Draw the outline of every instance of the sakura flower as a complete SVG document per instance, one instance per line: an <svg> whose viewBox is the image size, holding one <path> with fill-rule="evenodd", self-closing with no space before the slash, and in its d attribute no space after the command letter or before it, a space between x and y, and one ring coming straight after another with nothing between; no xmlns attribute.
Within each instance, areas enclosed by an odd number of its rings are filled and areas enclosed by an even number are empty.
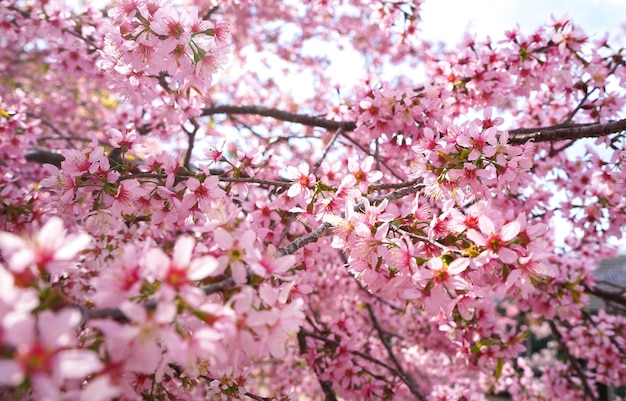
<svg viewBox="0 0 626 401"><path fill-rule="evenodd" d="M102 365L96 353L89 350L75 349L76 343L75 331L80 323L81 315L77 309L64 309L58 312L53 312L46 310L19 325L11 326L10 330L6 333L5 338L16 350L13 360L0 359L0 385L18 385L28 378L33 383L35 393L44 394L56 394L65 380L74 379L83 379L87 376L101 369Z"/></svg>
<svg viewBox="0 0 626 401"><path fill-rule="evenodd" d="M481 215L478 219L479 232L474 229L467 230L467 238L474 242L477 246L487 248L487 251L496 256L504 263L510 264L516 262L518 258L517 253L511 249L507 247L508 243L517 237L520 232L520 225L519 221L513 221L502 226L500 230L496 231L494 223L487 215Z"/></svg>
<svg viewBox="0 0 626 401"><path fill-rule="evenodd" d="M200 210L209 210L211 207L211 201L219 199L225 195L225 193L218 185L219 179L215 176L207 176L202 184L197 178L192 177L187 180L187 188L189 191L184 197L182 201L182 206L187 209L191 209L197 205Z"/></svg>
<svg viewBox="0 0 626 401"><path fill-rule="evenodd" d="M184 10L177 8L170 5L160 7L154 15L154 20L150 25L152 31L167 38L164 39L164 47L172 48L178 46L187 46L191 39L190 26L193 18Z"/></svg>
<svg viewBox="0 0 626 401"><path fill-rule="evenodd" d="M14 234L0 231L0 250L6 259L10 269L19 273L29 268L36 272L43 269L50 273L61 274L70 266L77 255L86 248L91 240L90 236L84 233L66 235L63 222L59 217L52 217L46 223L32 238L26 239L21 238Z"/></svg>
<svg viewBox="0 0 626 401"><path fill-rule="evenodd" d="M250 248L246 250L252 255L250 263L250 269L257 275L261 277L265 277L273 275L282 275L288 272L294 265L296 261L295 256L291 255L277 256L277 252L274 247L269 247L266 253L262 254L258 248Z"/></svg>
<svg viewBox="0 0 626 401"><path fill-rule="evenodd" d="M193 258L193 252L197 242L192 237L186 236L182 236L176 242L171 260L160 248L154 248L147 252L146 257L146 264L150 269L154 271L156 277L170 285L174 288L181 288L193 281L199 281L209 276L219 274L217 259L209 255Z"/></svg>
<svg viewBox="0 0 626 401"><path fill-rule="evenodd" d="M126 151L132 150L134 144L137 138L136 130L125 130L124 134L120 130L113 128L109 129L109 134L111 137L111 145L117 148L120 148Z"/></svg>
<svg viewBox="0 0 626 401"><path fill-rule="evenodd" d="M225 160L224 155L224 143L222 143L222 145L218 147L216 146L211 145L205 153L205 154L209 161L209 165L211 165Z"/></svg>
<svg viewBox="0 0 626 401"><path fill-rule="evenodd" d="M226 269L227 266L230 266L232 276L236 283L243 284L246 280L246 270L244 262L252 262L247 250L252 249L256 240L256 235L254 231L248 230L237 235L237 240L227 231L219 226L213 233L216 244L224 252L218 259L222 269Z"/></svg>
<svg viewBox="0 0 626 401"><path fill-rule="evenodd" d="M121 305L120 309L132 324L122 324L109 320L98 320L90 322L91 326L103 333L107 350L113 359L112 363L124 363L125 368L131 371L149 374L154 373L162 359L163 350L160 343L162 332L169 332L173 331L171 324L176 313L176 306L172 303L165 301L159 303L154 311L149 311L142 305L127 301Z"/></svg>
<svg viewBox="0 0 626 401"><path fill-rule="evenodd" d="M441 313L443 318L450 315L453 308L461 299L459 296L468 291L471 287L470 283L460 275L466 270L470 263L469 258L458 258L449 263L444 262L442 258L438 257L429 260L426 264L427 269L423 267L418 269L413 275L412 279L415 284L425 292L424 304L429 313L435 316ZM406 294L413 298L419 298L419 292L409 290Z"/></svg>
<svg viewBox="0 0 626 401"><path fill-rule="evenodd" d="M214 34L215 38L217 42L225 44L230 42L231 38L231 24L226 21L218 21L215 23Z"/></svg>
<svg viewBox="0 0 626 401"><path fill-rule="evenodd" d="M280 297L281 289L264 284L259 287L259 296L265 307L263 310L249 310L246 322L255 332L259 334L262 346L269 348L271 354L275 357L281 357L285 355L286 351L285 343L288 338L296 333L300 325L304 319L304 313L301 311L303 303L302 299L298 298L289 303L284 304L280 302Z"/></svg>
<svg viewBox="0 0 626 401"><path fill-rule="evenodd" d="M132 214L135 209L135 201L148 193L140 184L137 180L132 179L130 180L124 180L118 187L117 192L113 197L112 205L110 209L113 215L118 216Z"/></svg>
<svg viewBox="0 0 626 401"><path fill-rule="evenodd" d="M315 184L315 176L309 172L309 165L306 163L301 163L297 169L292 166L288 166L287 169L288 178L295 182L290 187L288 191L288 197L294 197L304 191L305 196L309 196L310 191L309 187Z"/></svg>
<svg viewBox="0 0 626 401"><path fill-rule="evenodd" d="M447 264L439 257L428 260L427 264L428 270L424 269L420 269L413 275L413 279L419 286L426 286L431 279L436 286L444 286L449 290L466 290L470 288L470 284L464 279L458 276L458 275L466 270L469 265L469 258L458 258Z"/></svg>
<svg viewBox="0 0 626 401"><path fill-rule="evenodd" d="M362 193L366 194L370 184L378 182L383 176L383 172L376 170L372 170L373 164L375 160L373 156L368 156L360 165L355 158L350 158L348 162L348 168L351 174L345 177L341 184L357 186Z"/></svg>
<svg viewBox="0 0 626 401"><path fill-rule="evenodd" d="M496 138L497 129L494 127L480 130L474 123L470 123L464 132L458 136L456 140L459 145L466 148L471 149L471 151L467 158L470 162L476 160L480 157L492 157L496 152L497 136Z"/></svg>

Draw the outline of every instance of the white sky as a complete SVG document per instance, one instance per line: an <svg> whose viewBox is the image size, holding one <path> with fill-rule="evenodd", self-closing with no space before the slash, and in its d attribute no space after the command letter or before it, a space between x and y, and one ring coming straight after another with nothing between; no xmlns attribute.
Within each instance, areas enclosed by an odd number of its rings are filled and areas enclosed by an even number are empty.
<svg viewBox="0 0 626 401"><path fill-rule="evenodd" d="M492 39L500 38L504 32L519 24L523 32L531 32L544 23L549 22L552 14L558 18L566 15L572 19L576 25L581 26L587 34L601 37L604 32L619 32L621 25L626 24L626 0L464 0L426 0L422 7L422 17L421 26L424 37L433 40L455 44L462 36L463 32L467 30L477 33L479 39L491 34Z"/></svg>

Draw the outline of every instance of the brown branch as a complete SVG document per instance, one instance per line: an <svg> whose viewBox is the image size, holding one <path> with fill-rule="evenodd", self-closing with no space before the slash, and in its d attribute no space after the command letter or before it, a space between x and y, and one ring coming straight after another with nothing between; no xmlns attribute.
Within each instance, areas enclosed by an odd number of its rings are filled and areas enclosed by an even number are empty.
<svg viewBox="0 0 626 401"><path fill-rule="evenodd" d="M330 232L331 225L328 223L323 223L315 229L302 237L297 238L287 245L278 251L278 256L293 254L299 249L311 243L317 242L321 238L327 236ZM369 199L371 204L377 204L386 199L391 200L396 200L414 193L424 185L414 183L409 186L396 191L391 192L384 196ZM360 203L355 206L355 210L360 211L364 209L364 203Z"/></svg>
<svg viewBox="0 0 626 401"><path fill-rule="evenodd" d="M323 151L323 153L321 157L315 164L312 170L312 174L316 175L323 161L326 157L330 149L333 145L338 137L338 136L342 134L343 130L344 129L340 128L336 130L331 139L325 147Z"/></svg>
<svg viewBox="0 0 626 401"><path fill-rule="evenodd" d="M405 178L396 173L387 163L380 158L378 154L373 154L364 146L359 143L359 142L352 138L343 131L340 135L347 140L366 154L374 157L377 163L385 167L392 175L401 180L404 180Z"/></svg>
<svg viewBox="0 0 626 401"><path fill-rule="evenodd" d="M615 122L590 124L565 124L543 127L514 129L509 131L509 143L514 144L522 144L531 140L539 142L557 141L571 139L578 139L590 137L601 137L626 130L626 118ZM341 129L344 133L354 131L357 126L355 121L338 121L301 114L288 112L272 108L257 106L245 106L221 105L203 109L203 115L224 114L248 114L274 118L278 120L302 124L308 126L318 127L330 130L336 130Z"/></svg>
<svg viewBox="0 0 626 401"><path fill-rule="evenodd" d="M102 308L92 309L76 305L73 305L80 309L82 314L82 322L84 323L90 320L101 319L111 319L123 323L129 322L128 318L119 308ZM233 279L229 277L222 280L216 283L201 287L205 295L209 295L227 290L228 289L237 286ZM142 304L146 310L155 310L158 303L157 301L152 301Z"/></svg>
<svg viewBox="0 0 626 401"><path fill-rule="evenodd" d="M397 376L398 374L397 370L391 366L375 358L368 354L361 352L362 351L351 350L350 353L354 355L362 358L370 362L380 366L386 369L391 373ZM332 346L338 347L342 344L338 341L333 340L316 333L310 332L301 326L300 331L302 336L309 337L316 339Z"/></svg>
<svg viewBox="0 0 626 401"><path fill-rule="evenodd" d="M613 302L621 305L626 306L626 296L623 294L626 294L626 289L622 289L621 291L609 291L601 289L597 287L592 288L587 285L583 283L583 286L586 293L592 295L609 302Z"/></svg>
<svg viewBox="0 0 626 401"><path fill-rule="evenodd" d="M388 301L382 297L372 292L361 283L357 278L357 277L352 274L350 276L352 277L360 289L371 297L382 303L386 305L396 312L404 313L404 309L397 306ZM348 261L345 255L342 251L338 251L339 258L340 258L345 269L348 267Z"/></svg>
<svg viewBox="0 0 626 401"><path fill-rule="evenodd" d="M190 118L189 120L192 125L193 129L191 130L186 129L186 127L182 126L183 131L187 134L188 138L188 147L186 152L184 161L183 165L186 169L191 170L191 159L193 150L195 143L195 137L200 127L194 118Z"/></svg>
<svg viewBox="0 0 626 401"><path fill-rule="evenodd" d="M330 130L334 130L353 131L356 127L356 123L352 121L336 121L308 115L288 112L273 108L258 106L253 106L247 105L243 106L225 105L218 105L216 106L208 107L202 110L202 115L205 116L217 114L233 114L256 115L266 117L271 117L282 121L291 122L313 127L318 127Z"/></svg>
<svg viewBox="0 0 626 401"><path fill-rule="evenodd" d="M371 204L379 204L386 199L390 201L397 200L409 195L416 193L420 188L424 187L424 184L415 181L411 181L408 186L402 188L398 190L391 192L386 195L378 197L372 198L368 198ZM355 207L360 208L364 207L360 204Z"/></svg>
<svg viewBox="0 0 626 401"><path fill-rule="evenodd" d="M365 304L373 324L390 358L395 366L398 373L398 377L405 383L413 395L420 401L427 401L426 397L420 392L418 385L413 377L405 372L395 354L391 343L389 340L389 335L382 328L370 304Z"/></svg>
<svg viewBox="0 0 626 401"><path fill-rule="evenodd" d="M42 165L45 164L51 164L59 168L61 167L61 163L66 159L62 154L49 151L41 149L35 149L30 151L25 155L25 159L29 162L34 162Z"/></svg>
<svg viewBox="0 0 626 401"><path fill-rule="evenodd" d="M297 238L281 249L277 252L278 256L289 255L294 253L301 248L311 243L317 242L321 238L329 234L330 223L323 223L314 230L303 236Z"/></svg>
<svg viewBox="0 0 626 401"><path fill-rule="evenodd" d="M624 131L626 130L626 119L606 123L588 124L579 124L551 126L552 127L514 129L509 131L509 143L514 144L522 144L532 140L535 142L545 142L600 137Z"/></svg>
<svg viewBox="0 0 626 401"><path fill-rule="evenodd" d="M563 341L562 336L555 323L550 320L549 323L552 332L556 338L557 341L565 353L571 365L574 369L580 380L583 386L584 395L584 399L590 399L594 401L599 401L597 397L595 397L592 389L582 368L579 363L576 359L570 352L567 346Z"/></svg>
<svg viewBox="0 0 626 401"><path fill-rule="evenodd" d="M620 132L626 131L626 118L615 122L591 124L569 124L535 128L524 128L509 130L509 144L522 144L529 141L542 142L569 140L575 140L583 138L601 137ZM233 112L235 114L254 114L276 118L280 120L299 123L310 126L315 126L328 129L341 130L343 136L349 138L344 133L356 129L356 123L352 121L346 121L342 122L293 113L289 113L274 109L251 106L217 106L205 109L205 115ZM61 162L65 160L61 154L42 149L34 149L25 156L27 161L42 164L48 163L60 167Z"/></svg>

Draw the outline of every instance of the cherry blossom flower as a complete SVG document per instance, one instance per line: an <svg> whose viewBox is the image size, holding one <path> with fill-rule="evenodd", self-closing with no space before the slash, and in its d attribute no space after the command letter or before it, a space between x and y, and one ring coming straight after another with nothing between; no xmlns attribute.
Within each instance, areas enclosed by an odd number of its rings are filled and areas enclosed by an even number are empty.
<svg viewBox="0 0 626 401"><path fill-rule="evenodd" d="M145 263L158 279L170 285L174 288L179 289L187 287L190 282L201 280L209 276L219 274L218 263L214 257L209 255L194 258L193 253L196 246L196 242L193 238L186 236L182 236L176 241L171 259L160 248L153 248L147 252Z"/></svg>
<svg viewBox="0 0 626 401"><path fill-rule="evenodd" d="M479 247L485 247L492 255L496 256L504 263L512 264L517 262L518 256L516 252L507 247L508 243L517 237L520 231L520 223L516 220L503 225L496 233L496 227L492 219L486 215L481 215L478 219L478 224L480 232L474 229L467 230L467 237Z"/></svg>
<svg viewBox="0 0 626 401"><path fill-rule="evenodd" d="M182 201L182 206L187 209L190 209L196 206L202 210L209 210L211 207L211 201L219 199L225 195L225 193L218 185L219 179L214 176L209 176L201 183L197 178L192 177L187 180L187 187L189 191L184 197Z"/></svg>
<svg viewBox="0 0 626 401"><path fill-rule="evenodd" d="M62 274L71 266L76 257L89 243L91 239L87 234L81 233L66 235L63 222L59 217L51 217L39 230L34 236L28 239L24 239L13 234L5 232L0 232L0 248L11 270L20 273L27 269L36 271L43 270L56 274Z"/></svg>
<svg viewBox="0 0 626 401"><path fill-rule="evenodd" d="M383 174L382 172L375 170L371 170L375 160L372 156L369 156L364 159L362 163L358 164L357 160L354 158L349 159L348 164L348 168L351 174L345 177L342 183L346 185L356 185L362 193L366 194L370 184L378 182L382 178Z"/></svg>
<svg viewBox="0 0 626 401"><path fill-rule="evenodd" d="M38 316L13 327L5 336L9 343L16 348L14 360L0 359L0 385L17 385L28 379L34 383L34 392L43 398L48 397L59 397L64 380L83 379L87 376L100 370L102 365L96 353L89 350L75 349L76 343L75 331L81 319L81 314L75 309L64 309L58 312L44 311Z"/></svg>
<svg viewBox="0 0 626 401"><path fill-rule="evenodd" d="M111 145L117 148L121 148L126 151L132 151L137 139L136 131L134 129L126 130L123 134L120 130L113 128L109 129L109 134L111 137Z"/></svg>
<svg viewBox="0 0 626 401"><path fill-rule="evenodd" d="M315 184L316 180L314 175L309 173L309 165L306 163L301 163L297 169L292 166L288 166L287 169L288 178L295 182L290 187L288 191L288 197L294 197L304 191L305 197L307 199L310 195L310 187Z"/></svg>
<svg viewBox="0 0 626 401"><path fill-rule="evenodd" d="M283 275L293 268L296 261L296 258L292 255L277 256L277 250L269 248L266 253L261 253L258 248L250 248L246 251L251 255L250 260L250 268L253 273L261 277L273 276L279 276Z"/></svg>

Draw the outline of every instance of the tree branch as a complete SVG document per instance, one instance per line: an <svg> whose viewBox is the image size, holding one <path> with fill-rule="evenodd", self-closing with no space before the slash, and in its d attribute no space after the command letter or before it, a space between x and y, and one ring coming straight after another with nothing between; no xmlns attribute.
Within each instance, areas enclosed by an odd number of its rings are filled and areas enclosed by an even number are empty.
<svg viewBox="0 0 626 401"><path fill-rule="evenodd" d="M606 136L615 133L621 132L626 130L626 119L606 123L588 124L573 124L561 125L538 128L526 128L509 130L509 143L514 144L522 144L531 140L535 142L545 142L598 137Z"/></svg>
<svg viewBox="0 0 626 401"><path fill-rule="evenodd" d="M188 135L188 146L183 164L186 169L191 170L191 158L195 142L195 137L200 127L200 126L193 117L188 120L192 125L193 129L189 130L183 125L182 128L184 132Z"/></svg>
<svg viewBox="0 0 626 401"><path fill-rule="evenodd" d="M398 377L404 382L414 396L421 401L427 401L425 396L420 391L416 381L413 377L405 372L396 355L393 351L393 347L389 340L389 336L382 327L378 321L374 312L374 310L370 304L365 304L375 329L389 355L389 357L395 366L398 373Z"/></svg>
<svg viewBox="0 0 626 401"><path fill-rule="evenodd" d="M321 157L315 164L312 170L312 174L316 175L323 161L327 155L330 149L338 138L338 136L342 134L343 130L344 129L340 128L336 130L331 139L325 147L323 151L323 153Z"/></svg>
<svg viewBox="0 0 626 401"><path fill-rule="evenodd" d="M578 139L590 137L601 137L626 130L626 119L606 123L584 124L564 124L552 126L533 128L522 128L509 130L509 143L514 144L522 144L531 140L538 142L558 141L569 139ZM247 114L274 118L283 121L297 123L308 126L318 127L330 130L341 130L345 133L355 130L357 126L355 121L338 121L301 114L288 112L277 109L259 106L244 106L220 105L203 109L203 115L226 114Z"/></svg>
<svg viewBox="0 0 626 401"><path fill-rule="evenodd" d="M552 332L556 338L559 344L565 353L571 365L580 379L584 390L584 395L585 399L590 399L594 401L599 401L588 382L583 370L579 363L576 359L570 352L567 346L563 341L562 336L555 323L550 319L549 324Z"/></svg>
<svg viewBox="0 0 626 401"><path fill-rule="evenodd" d="M323 128L329 130L334 130L353 131L356 127L356 123L352 121L338 121L302 114L293 113L284 111L278 109L260 106L250 106L218 105L216 106L208 107L202 110L202 115L205 116L219 114L235 114L256 115L266 117L271 117L281 121L297 123L307 126Z"/></svg>
<svg viewBox="0 0 626 401"><path fill-rule="evenodd" d="M295 253L296 251L310 243L316 242L322 237L326 236L329 232L329 228L331 227L329 223L323 223L320 225L316 229L305 235L297 238L290 243L286 246L280 249L277 253L279 256L288 255Z"/></svg>

